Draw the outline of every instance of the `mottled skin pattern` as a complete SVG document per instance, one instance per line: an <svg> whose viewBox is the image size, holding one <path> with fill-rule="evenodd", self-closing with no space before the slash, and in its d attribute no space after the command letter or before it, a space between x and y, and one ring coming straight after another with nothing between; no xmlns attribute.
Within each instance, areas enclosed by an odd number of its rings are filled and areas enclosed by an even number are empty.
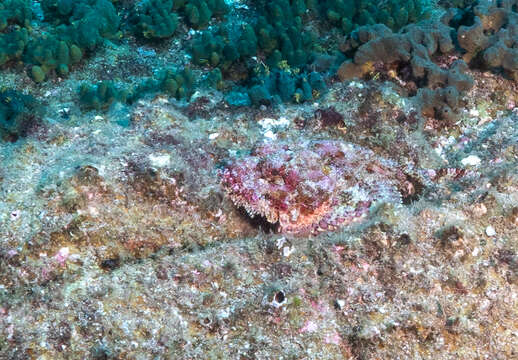
<svg viewBox="0 0 518 360"><path fill-rule="evenodd" d="M262 215L271 223L278 223L280 231L284 233L311 233L330 230L356 222L366 217L372 204L379 202L401 203L401 193L406 194L412 190L404 175L393 162L379 157L373 152L358 146L337 141L308 141L297 143L287 143L263 144L253 150L250 156L237 160L225 168L222 173L222 183L228 194L236 205L244 207L251 216Z"/></svg>

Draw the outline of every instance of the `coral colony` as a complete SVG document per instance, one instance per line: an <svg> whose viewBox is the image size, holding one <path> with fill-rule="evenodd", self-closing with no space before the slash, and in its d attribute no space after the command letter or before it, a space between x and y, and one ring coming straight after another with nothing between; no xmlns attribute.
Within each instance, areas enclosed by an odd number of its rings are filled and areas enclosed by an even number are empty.
<svg viewBox="0 0 518 360"><path fill-rule="evenodd" d="M144 359L318 360L431 359L518 359L518 0L0 0L0 360L49 359L137 360Z"/></svg>

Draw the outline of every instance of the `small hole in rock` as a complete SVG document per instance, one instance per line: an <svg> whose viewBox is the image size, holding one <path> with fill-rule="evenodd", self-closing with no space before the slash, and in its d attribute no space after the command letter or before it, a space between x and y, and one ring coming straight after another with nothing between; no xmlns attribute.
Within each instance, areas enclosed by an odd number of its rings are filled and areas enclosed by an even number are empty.
<svg viewBox="0 0 518 360"><path fill-rule="evenodd" d="M280 291L276 293L274 298L277 303L281 303L284 302L285 298L285 294L281 291Z"/></svg>

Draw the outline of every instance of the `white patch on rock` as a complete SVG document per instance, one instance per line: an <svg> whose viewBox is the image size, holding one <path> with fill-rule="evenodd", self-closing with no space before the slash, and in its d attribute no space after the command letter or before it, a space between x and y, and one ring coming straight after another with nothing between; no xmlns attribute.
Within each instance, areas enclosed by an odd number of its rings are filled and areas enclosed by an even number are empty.
<svg viewBox="0 0 518 360"><path fill-rule="evenodd" d="M153 167L162 168L170 165L171 158L169 154L150 154L149 157L150 162Z"/></svg>
<svg viewBox="0 0 518 360"><path fill-rule="evenodd" d="M287 246L283 248L283 256L285 257L289 257L295 250L295 248L293 247Z"/></svg>
<svg viewBox="0 0 518 360"><path fill-rule="evenodd" d="M275 140L277 137L276 133L281 130L283 130L288 127L289 127L290 123L288 119L284 117L280 117L279 119L265 118L258 121L259 124L262 128L264 132L263 136L270 140Z"/></svg>
<svg viewBox="0 0 518 360"><path fill-rule="evenodd" d="M478 117L480 114L478 110L476 109L471 109L469 112L470 115L476 117Z"/></svg>
<svg viewBox="0 0 518 360"><path fill-rule="evenodd" d="M462 165L465 166L476 166L480 165L481 161L481 160L478 156L474 155L469 155L469 156L461 160Z"/></svg>
<svg viewBox="0 0 518 360"><path fill-rule="evenodd" d="M289 120L284 117L280 117L279 119L265 118L262 119L258 121L259 125L264 129L266 130L270 130L276 128L283 128L288 127L290 123Z"/></svg>
<svg viewBox="0 0 518 360"><path fill-rule="evenodd" d="M487 236L491 237L496 235L496 232L493 226L489 225L486 229L485 232Z"/></svg>
<svg viewBox="0 0 518 360"><path fill-rule="evenodd" d="M275 135L272 130L269 130L264 133L264 137L272 140L275 140L277 136L276 137L276 133Z"/></svg>

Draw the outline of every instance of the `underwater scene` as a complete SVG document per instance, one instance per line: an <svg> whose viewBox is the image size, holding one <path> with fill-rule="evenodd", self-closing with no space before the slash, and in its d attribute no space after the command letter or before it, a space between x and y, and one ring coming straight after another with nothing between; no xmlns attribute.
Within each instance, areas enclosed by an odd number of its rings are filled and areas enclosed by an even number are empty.
<svg viewBox="0 0 518 360"><path fill-rule="evenodd" d="M353 360L416 359L518 359L518 0L0 0L0 360L108 359Z"/></svg>

